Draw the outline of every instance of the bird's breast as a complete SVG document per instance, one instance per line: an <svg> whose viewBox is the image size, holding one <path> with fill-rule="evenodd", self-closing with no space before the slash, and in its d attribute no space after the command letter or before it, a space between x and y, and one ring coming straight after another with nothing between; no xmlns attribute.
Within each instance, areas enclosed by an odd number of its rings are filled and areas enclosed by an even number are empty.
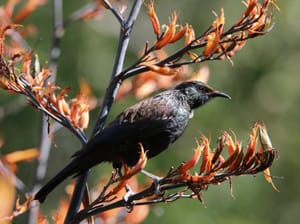
<svg viewBox="0 0 300 224"><path fill-rule="evenodd" d="M186 110L179 107L174 116L170 117L168 122L168 126L167 130L168 130L171 136L171 142L173 142L177 140L183 133L187 125L189 120L190 112Z"/></svg>

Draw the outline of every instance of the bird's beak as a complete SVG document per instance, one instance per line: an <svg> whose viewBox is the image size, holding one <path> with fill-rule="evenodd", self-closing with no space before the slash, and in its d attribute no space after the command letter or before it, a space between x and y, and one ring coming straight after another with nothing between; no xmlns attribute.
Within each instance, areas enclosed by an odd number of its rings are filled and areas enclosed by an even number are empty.
<svg viewBox="0 0 300 224"><path fill-rule="evenodd" d="M212 92L211 91L211 96L214 97L222 97L230 99L232 98L227 94L223 92L215 90Z"/></svg>

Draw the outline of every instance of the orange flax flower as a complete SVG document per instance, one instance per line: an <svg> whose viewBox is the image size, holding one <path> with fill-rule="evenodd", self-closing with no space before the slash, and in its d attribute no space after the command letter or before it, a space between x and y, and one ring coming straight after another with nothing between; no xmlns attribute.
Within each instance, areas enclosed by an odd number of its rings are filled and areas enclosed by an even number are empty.
<svg viewBox="0 0 300 224"><path fill-rule="evenodd" d="M152 1L154 0L150 1L150 3L146 5L146 6L148 10L148 14L150 18L154 32L158 38L161 31L160 28L160 23L158 18L155 12L154 7L154 1Z"/></svg>
<svg viewBox="0 0 300 224"><path fill-rule="evenodd" d="M176 24L178 16L176 12L174 12L171 17L170 20L169 26L165 25L162 27L165 27L166 30L162 35L156 42L153 47L156 51L157 50L162 48L171 42L175 34L176 30Z"/></svg>
<svg viewBox="0 0 300 224"><path fill-rule="evenodd" d="M224 29L225 19L224 13L224 9L223 8L219 11L221 11L221 15L215 19L212 26L213 30L212 32L207 35L207 43L203 52L204 57L205 56L208 56L214 54L219 48L219 43Z"/></svg>

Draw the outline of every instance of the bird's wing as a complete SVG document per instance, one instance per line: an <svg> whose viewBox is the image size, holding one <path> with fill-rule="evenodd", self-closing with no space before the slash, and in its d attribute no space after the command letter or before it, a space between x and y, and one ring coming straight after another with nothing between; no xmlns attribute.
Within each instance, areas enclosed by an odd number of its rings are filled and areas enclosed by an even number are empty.
<svg viewBox="0 0 300 224"><path fill-rule="evenodd" d="M81 156L86 153L87 153L91 150L106 150L104 146L109 146L114 145L121 144L127 141L135 142L139 142L140 139L145 139L150 138L153 136L157 136L165 130L170 116L173 109L168 102L169 100L162 99L159 95L155 97L149 98L134 105L130 107L125 110L112 122L104 129L91 138L87 145L84 149L78 151L72 156L75 157Z"/></svg>
<svg viewBox="0 0 300 224"><path fill-rule="evenodd" d="M166 125L166 120L155 120L143 119L132 123L128 122L119 123L115 122L110 125L102 131L96 136L90 140L95 139L94 142L96 145L106 144L122 142L128 139L132 141L156 135L164 130Z"/></svg>

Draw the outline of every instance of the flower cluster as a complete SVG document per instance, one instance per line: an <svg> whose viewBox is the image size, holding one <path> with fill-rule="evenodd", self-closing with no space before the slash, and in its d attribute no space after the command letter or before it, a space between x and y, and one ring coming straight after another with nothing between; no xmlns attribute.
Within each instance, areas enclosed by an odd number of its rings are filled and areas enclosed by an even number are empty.
<svg viewBox="0 0 300 224"><path fill-rule="evenodd" d="M276 157L276 152L273 147L264 125L256 123L251 132L248 143L245 150L243 150L242 144L234 138L234 141L232 138L227 132L223 132L222 136L218 140L218 147L212 151L208 139L202 135L201 142L195 150L194 156L188 161L184 163L169 175L177 181L186 181L192 184L196 184L201 189L205 189L208 184L217 184L229 179L229 177L247 174L255 174L263 171L267 182L271 183L274 189L278 190L273 183L270 174L269 168ZM199 171L194 175L190 175L191 168L195 166L200 158L202 153L202 159ZM229 155L225 159L221 154L226 147Z"/></svg>
<svg viewBox="0 0 300 224"><path fill-rule="evenodd" d="M257 36L266 34L271 28L272 20L272 9L277 7L274 0L264 0L262 4L256 0L249 0L244 2L246 9L236 23L225 31L225 13L222 8L219 15L214 12L216 18L204 33L200 35L196 35L192 25L188 24L184 25L177 24L178 14L174 11L169 20L169 24L160 25L160 22L154 8L154 1L152 0L146 5L156 39L151 46L147 41L143 53L135 64L121 73L118 78L124 80L129 77L139 74L138 78L135 78L131 81L125 80L126 85L121 86L118 96L119 99L131 91L137 98L141 98L150 94L157 89L166 87L167 88L175 84L179 79L183 80L192 78L194 72L182 66L185 65L199 63L210 60L222 60L227 59L232 63L232 57L246 44L246 40ZM167 53L166 46L178 42L183 39L183 46L172 53ZM157 78L156 73L166 77L162 77ZM139 83L136 79L143 80ZM160 80L163 80L163 85Z"/></svg>
<svg viewBox="0 0 300 224"><path fill-rule="evenodd" d="M89 106L87 97L83 94L78 94L76 98L67 102L66 98L69 88L62 89L50 81L52 72L44 67L41 70L37 55L34 62L32 60L32 52L26 53L18 53L13 55L6 60L4 48L5 32L9 29L13 29L20 26L13 24L5 26L0 26L0 87L10 92L24 95L28 98L28 102L54 119L65 126L74 130L81 131L87 128L89 120ZM18 60L22 62L22 68L20 72L16 65L17 61ZM34 64L34 69L32 69L32 64Z"/></svg>

